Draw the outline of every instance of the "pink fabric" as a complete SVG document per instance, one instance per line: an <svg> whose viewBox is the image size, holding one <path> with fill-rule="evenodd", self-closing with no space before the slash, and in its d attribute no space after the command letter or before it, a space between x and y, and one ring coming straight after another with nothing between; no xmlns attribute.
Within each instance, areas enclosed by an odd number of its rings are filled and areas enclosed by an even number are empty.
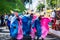
<svg viewBox="0 0 60 40"><path fill-rule="evenodd" d="M18 28L18 32L17 39L18 40L22 39L23 37L22 25L22 21L21 20L17 23L19 24Z"/></svg>
<svg viewBox="0 0 60 40"><path fill-rule="evenodd" d="M49 28L48 23L50 22L49 18L42 18L41 22L42 28L42 33L41 37L44 38L46 37L49 31Z"/></svg>
<svg viewBox="0 0 60 40"><path fill-rule="evenodd" d="M33 15L33 20L32 18L33 21L36 20L37 16L35 15Z"/></svg>
<svg viewBox="0 0 60 40"><path fill-rule="evenodd" d="M35 15L34 14L32 21L34 22L36 20L37 16ZM36 32L36 28L32 29L35 31L33 32Z"/></svg>
<svg viewBox="0 0 60 40"><path fill-rule="evenodd" d="M37 32L36 28L32 29L35 31L33 32Z"/></svg>
<svg viewBox="0 0 60 40"><path fill-rule="evenodd" d="M35 38L35 36L36 28L32 29L34 28L31 28L31 38ZM33 25L35 20L36 20L37 16L35 15L34 14L32 21L32 25Z"/></svg>
<svg viewBox="0 0 60 40"><path fill-rule="evenodd" d="M31 30L31 38L34 39L35 37L35 33L32 27Z"/></svg>

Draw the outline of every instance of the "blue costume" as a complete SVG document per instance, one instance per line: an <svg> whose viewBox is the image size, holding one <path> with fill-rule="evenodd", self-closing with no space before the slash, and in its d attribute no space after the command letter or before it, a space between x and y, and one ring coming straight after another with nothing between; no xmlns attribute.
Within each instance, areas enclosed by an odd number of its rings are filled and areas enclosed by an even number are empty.
<svg viewBox="0 0 60 40"><path fill-rule="evenodd" d="M36 33L38 37L40 37L42 33L41 30L42 32L40 21L39 19L36 19L34 25L35 23L35 27L37 31L37 33Z"/></svg>
<svg viewBox="0 0 60 40"><path fill-rule="evenodd" d="M18 33L18 20L16 18L15 21L11 24L10 31L10 36L14 38L16 38L16 37Z"/></svg>
<svg viewBox="0 0 60 40"><path fill-rule="evenodd" d="M22 22L23 34L25 36L29 36L31 30L29 18L27 16L23 16L22 18Z"/></svg>

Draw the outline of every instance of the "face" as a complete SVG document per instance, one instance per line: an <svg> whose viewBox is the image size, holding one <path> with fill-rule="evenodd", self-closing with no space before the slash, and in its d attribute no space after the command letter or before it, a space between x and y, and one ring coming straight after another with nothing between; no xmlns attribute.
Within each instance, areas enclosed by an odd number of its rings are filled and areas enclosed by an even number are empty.
<svg viewBox="0 0 60 40"><path fill-rule="evenodd" d="M15 12L14 15L18 16L18 14L19 13Z"/></svg>
<svg viewBox="0 0 60 40"><path fill-rule="evenodd" d="M32 17L33 17L33 14L29 15Z"/></svg>

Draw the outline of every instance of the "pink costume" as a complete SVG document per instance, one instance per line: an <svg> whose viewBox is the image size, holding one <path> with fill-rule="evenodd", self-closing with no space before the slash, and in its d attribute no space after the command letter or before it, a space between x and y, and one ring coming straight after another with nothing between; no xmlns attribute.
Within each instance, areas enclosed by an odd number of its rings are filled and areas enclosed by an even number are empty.
<svg viewBox="0 0 60 40"><path fill-rule="evenodd" d="M34 27L33 29L31 26L31 38L35 38L35 36L36 28ZM34 25L34 21L35 21L37 17L38 16L34 15L32 21L32 25Z"/></svg>
<svg viewBox="0 0 60 40"><path fill-rule="evenodd" d="M44 18L46 17L42 18L41 23L42 29L42 33L41 37L44 38L46 37L49 31L49 27L48 24L50 21L50 19L48 18Z"/></svg>
<svg viewBox="0 0 60 40"><path fill-rule="evenodd" d="M19 22L18 20L18 34L16 39L19 40L21 40L23 37L22 25L22 21L21 18Z"/></svg>

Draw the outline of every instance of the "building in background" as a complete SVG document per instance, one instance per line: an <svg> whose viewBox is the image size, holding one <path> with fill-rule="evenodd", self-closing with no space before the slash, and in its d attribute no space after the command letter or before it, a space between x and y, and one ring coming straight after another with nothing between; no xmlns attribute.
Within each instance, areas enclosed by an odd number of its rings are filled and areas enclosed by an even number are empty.
<svg viewBox="0 0 60 40"><path fill-rule="evenodd" d="M37 7L39 3L44 3L46 1L44 0L25 0L25 5L26 9L28 9L36 11Z"/></svg>

